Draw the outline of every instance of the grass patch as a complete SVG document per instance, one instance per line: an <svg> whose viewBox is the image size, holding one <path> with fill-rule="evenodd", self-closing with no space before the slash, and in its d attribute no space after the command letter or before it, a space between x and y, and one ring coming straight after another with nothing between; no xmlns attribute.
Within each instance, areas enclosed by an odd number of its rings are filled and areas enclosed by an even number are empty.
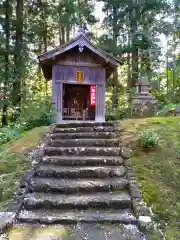
<svg viewBox="0 0 180 240"><path fill-rule="evenodd" d="M24 136L17 140L10 143L5 144L0 147L0 211L1 211L5 210L9 202L12 198L14 191L17 187L21 178L26 170L30 168L31 163L27 160L27 152L32 149L36 147L38 143L48 129L48 127L39 127L32 130L28 131L24 133Z"/></svg>
<svg viewBox="0 0 180 240"><path fill-rule="evenodd" d="M134 147L132 157L132 163L135 168L139 184L142 192L143 198L148 205L151 206L155 215L156 221L160 223L166 233L166 240L173 240L178 239L179 233L177 226L180 218L180 199L178 199L180 195L180 143L180 117L156 117L152 118L126 120L119 123L123 126L126 131L136 134L138 141L138 135L146 129L149 129L160 137L159 144L155 147L148 151L136 144ZM129 139L129 143L131 146L131 139Z"/></svg>

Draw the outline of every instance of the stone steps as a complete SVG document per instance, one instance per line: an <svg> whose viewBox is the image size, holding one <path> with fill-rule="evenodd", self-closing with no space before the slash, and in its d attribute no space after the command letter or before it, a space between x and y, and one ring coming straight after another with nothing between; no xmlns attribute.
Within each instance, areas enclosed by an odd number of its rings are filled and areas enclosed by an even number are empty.
<svg viewBox="0 0 180 240"><path fill-rule="evenodd" d="M113 126L93 126L91 127L92 126L87 127L89 126L81 127L72 127L68 126L67 128L60 128L56 126L57 127L53 129L53 133L79 133L96 132L114 132L114 130L115 130Z"/></svg>
<svg viewBox="0 0 180 240"><path fill-rule="evenodd" d="M124 177L126 173L126 170L124 166L115 166L117 167L111 166L113 167L107 166L91 166L87 167L85 166L81 167L67 166L66 167L50 165L51 164L47 165L43 165L39 166L36 170L36 176L41 177L45 177L64 178L99 178L118 177Z"/></svg>
<svg viewBox="0 0 180 240"><path fill-rule="evenodd" d="M80 193L98 192L102 192L117 191L124 190L128 188L128 180L125 178L119 178L99 179L98 178L92 179L93 178L87 179L63 179L47 178L43 178L35 177L31 182L31 191L35 192L39 192L50 193L48 192L64 193L68 194L82 192Z"/></svg>
<svg viewBox="0 0 180 240"><path fill-rule="evenodd" d="M119 156L118 157L104 156L44 156L42 160L42 164L52 164L55 166L107 166L119 166L123 164L123 158Z"/></svg>
<svg viewBox="0 0 180 240"><path fill-rule="evenodd" d="M117 137L117 133L113 132L82 132L84 133L80 132L71 132L67 133L53 133L51 136L52 139L85 139L83 138L88 139L112 139Z"/></svg>
<svg viewBox="0 0 180 240"><path fill-rule="evenodd" d="M44 154L48 156L114 156L116 157L120 155L120 149L116 147L53 147L47 146L46 148L45 146Z"/></svg>
<svg viewBox="0 0 180 240"><path fill-rule="evenodd" d="M117 139L57 139L49 141L49 146L56 147L90 147L118 147L119 145L119 140Z"/></svg>
<svg viewBox="0 0 180 240"><path fill-rule="evenodd" d="M76 194L69 194L71 195L63 194L53 194L47 193L49 194L39 193L27 194L24 200L24 205L25 209L29 210L45 208L46 209L85 209L91 208L106 209L112 208L115 209L127 209L127 208L131 209L132 206L130 194L126 192L111 192L109 193L102 193L80 194L82 193Z"/></svg>
<svg viewBox="0 0 180 240"><path fill-rule="evenodd" d="M65 224L86 223L107 223L105 222L114 223L133 224L137 224L137 221L134 215L129 209L121 210L105 210L107 211L101 210L90 209L88 210L72 210L74 209L67 211L60 210L54 209L56 210L50 209L52 210L43 209L43 208L40 210L28 211L24 210L19 214L18 219L21 222L30 223L51 224Z"/></svg>
<svg viewBox="0 0 180 240"><path fill-rule="evenodd" d="M50 136L47 140L43 152L44 154L41 159L40 165L36 167L34 176L29 185L29 190L25 196L23 206L18 217L19 223L38 224L75 224L86 224L90 225L107 224L112 225L116 223L130 226L135 229L135 235L131 234L120 234L117 239L123 239L140 240L140 238L129 238L129 236L139 236L137 228L138 223L133 211L133 206L127 176L127 170L125 166L124 161L130 157L129 150L120 147L119 143L118 134L115 130L113 123L71 123L69 124L58 124L52 127ZM78 238L76 239L103 240L108 238L99 238L98 234L93 238ZM116 238L109 238L114 240Z"/></svg>

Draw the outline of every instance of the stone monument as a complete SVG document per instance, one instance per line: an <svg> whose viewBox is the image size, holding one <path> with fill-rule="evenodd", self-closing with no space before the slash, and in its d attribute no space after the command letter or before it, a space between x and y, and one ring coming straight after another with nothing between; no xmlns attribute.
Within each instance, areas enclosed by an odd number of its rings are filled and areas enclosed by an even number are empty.
<svg viewBox="0 0 180 240"><path fill-rule="evenodd" d="M134 117L142 117L153 116L155 113L155 108L156 102L155 97L151 94L150 90L151 91L150 83L149 82L148 77L142 77L135 85L135 92L134 96L131 99L131 116Z"/></svg>

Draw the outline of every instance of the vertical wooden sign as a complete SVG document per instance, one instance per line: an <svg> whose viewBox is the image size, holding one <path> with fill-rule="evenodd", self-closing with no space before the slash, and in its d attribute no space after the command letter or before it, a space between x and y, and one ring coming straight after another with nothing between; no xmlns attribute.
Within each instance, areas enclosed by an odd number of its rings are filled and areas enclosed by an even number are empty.
<svg viewBox="0 0 180 240"><path fill-rule="evenodd" d="M96 86L92 85L91 87L90 85L90 104L91 106L95 106L96 104Z"/></svg>
<svg viewBox="0 0 180 240"><path fill-rule="evenodd" d="M76 81L79 83L83 83L84 81L84 72L77 71L76 74Z"/></svg>

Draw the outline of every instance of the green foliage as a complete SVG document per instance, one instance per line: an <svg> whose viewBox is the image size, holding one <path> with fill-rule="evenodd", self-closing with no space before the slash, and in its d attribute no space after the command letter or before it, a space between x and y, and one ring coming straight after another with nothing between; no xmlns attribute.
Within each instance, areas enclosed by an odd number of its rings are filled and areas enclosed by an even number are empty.
<svg viewBox="0 0 180 240"><path fill-rule="evenodd" d="M139 137L139 145L142 147L146 148L150 148L154 147L158 145L159 138L158 134L153 131L153 129L145 129L147 130L142 130L144 131L140 132Z"/></svg>
<svg viewBox="0 0 180 240"><path fill-rule="evenodd" d="M13 126L8 126L0 129L0 145L15 139L19 138L20 134L20 133L16 127L12 125Z"/></svg>
<svg viewBox="0 0 180 240"><path fill-rule="evenodd" d="M14 192L19 182L20 178L24 172L27 168L27 164L24 160L24 157L19 154L15 153L12 153L8 151L2 151L4 152L0 152L0 209L6 205L10 199L12 199L13 192Z"/></svg>
<svg viewBox="0 0 180 240"><path fill-rule="evenodd" d="M23 133L24 136L17 140L12 143L9 143L2 146L1 143L0 156L0 211L5 211L7 206L8 206L10 200L12 200L12 195L13 197L14 192L19 185L19 182L21 178L28 169L29 169L30 165L30 161L27 161L27 156L25 153L31 149L36 147L39 141L43 136L47 130L47 127L39 127L41 128L36 128L27 132Z"/></svg>
<svg viewBox="0 0 180 240"><path fill-rule="evenodd" d="M46 97L36 96L36 98L27 100L24 106L23 110L21 114L21 119L20 117L19 121L23 127L23 130L28 130L33 128L36 127L49 125L53 123L55 119L55 112L52 107L52 103L50 98L48 97Z"/></svg>
<svg viewBox="0 0 180 240"><path fill-rule="evenodd" d="M47 126L53 123L55 118L55 113L52 108L52 104L50 99L48 98L40 97L36 97L35 99L27 101L27 103L24 103L24 107L22 111L21 116L15 123L11 123L10 125L6 127L0 128L0 144L3 144L8 142L19 138L24 132L33 128L43 126Z"/></svg>
<svg viewBox="0 0 180 240"><path fill-rule="evenodd" d="M114 121L123 119L127 118L128 109L124 108L125 109L121 108L123 109L118 109L115 111L108 111L107 109L106 114L105 118L106 120L107 121Z"/></svg>

